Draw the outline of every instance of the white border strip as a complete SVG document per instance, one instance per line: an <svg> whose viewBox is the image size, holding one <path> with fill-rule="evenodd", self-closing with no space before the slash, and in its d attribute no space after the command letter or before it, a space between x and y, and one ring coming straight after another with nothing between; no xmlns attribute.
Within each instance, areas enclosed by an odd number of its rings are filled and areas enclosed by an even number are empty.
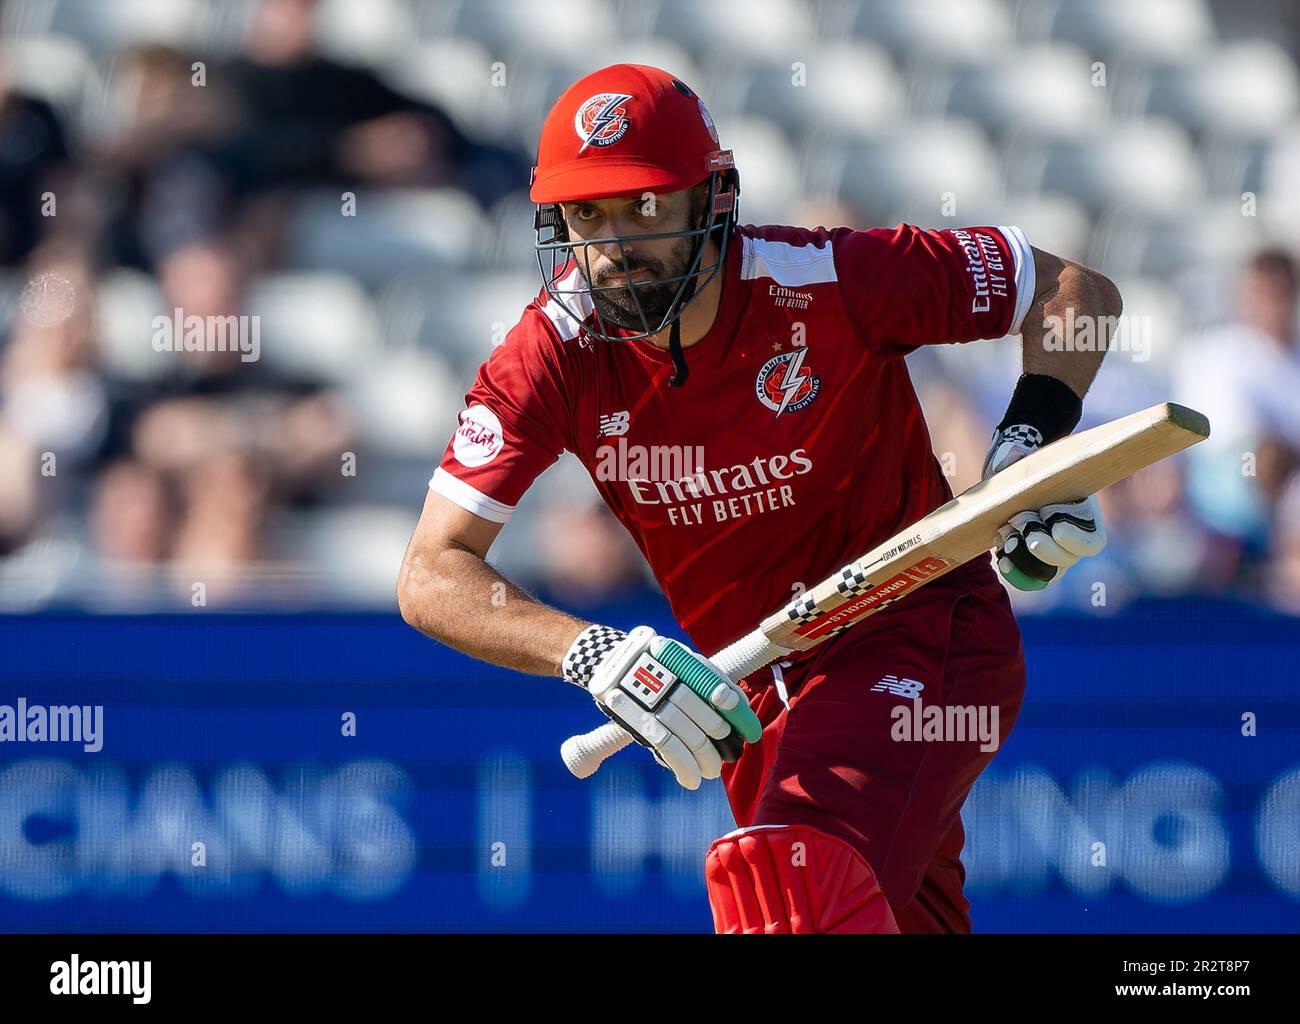
<svg viewBox="0 0 1300 1024"><path fill-rule="evenodd" d="M1022 324L1032 302L1036 288L1035 269L1032 249L1025 234L1019 227L998 225L997 228L1007 241L1013 253L1015 266L1016 304L1013 313L1012 325L1007 333L1011 335L1021 334Z"/></svg>
<svg viewBox="0 0 1300 1024"><path fill-rule="evenodd" d="M784 288L838 282L832 243L828 237L819 247L810 242L800 244L756 237L744 236L741 275L742 280L754 280L766 276Z"/></svg>
<svg viewBox="0 0 1300 1024"><path fill-rule="evenodd" d="M507 505L492 498L456 477L439 466L429 482L428 487L469 512L491 522L503 524L509 521L516 506Z"/></svg>

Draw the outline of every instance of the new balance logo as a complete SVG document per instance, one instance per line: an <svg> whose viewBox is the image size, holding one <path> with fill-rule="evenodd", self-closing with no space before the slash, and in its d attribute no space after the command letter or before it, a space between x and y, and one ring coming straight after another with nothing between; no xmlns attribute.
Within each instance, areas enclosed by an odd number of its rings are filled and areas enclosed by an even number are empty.
<svg viewBox="0 0 1300 1024"><path fill-rule="evenodd" d="M871 692L888 692L898 696L909 698L916 698L924 688L924 684L914 679L906 678L900 678L895 675L886 675L871 688Z"/></svg>
<svg viewBox="0 0 1300 1024"><path fill-rule="evenodd" d="M630 421L630 412L625 410L609 414L604 414L599 417L599 432L601 436L622 436L628 432Z"/></svg>

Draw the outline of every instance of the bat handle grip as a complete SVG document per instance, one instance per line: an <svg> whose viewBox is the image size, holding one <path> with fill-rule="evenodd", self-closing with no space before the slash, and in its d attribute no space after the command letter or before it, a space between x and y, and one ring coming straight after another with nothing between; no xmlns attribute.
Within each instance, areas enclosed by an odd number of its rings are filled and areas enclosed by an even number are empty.
<svg viewBox="0 0 1300 1024"><path fill-rule="evenodd" d="M594 774L604 760L621 750L633 741L632 734L614 722L608 722L593 731L568 738L561 747L561 756L566 766L575 777L584 779ZM709 659L723 673L734 682L787 653L789 649L772 643L761 630L756 630L736 641Z"/></svg>
<svg viewBox="0 0 1300 1024"><path fill-rule="evenodd" d="M573 736L562 744L561 755L566 766L575 777L582 779L590 777L606 759L619 751L633 741L631 734L625 729L613 722L607 723L587 733Z"/></svg>

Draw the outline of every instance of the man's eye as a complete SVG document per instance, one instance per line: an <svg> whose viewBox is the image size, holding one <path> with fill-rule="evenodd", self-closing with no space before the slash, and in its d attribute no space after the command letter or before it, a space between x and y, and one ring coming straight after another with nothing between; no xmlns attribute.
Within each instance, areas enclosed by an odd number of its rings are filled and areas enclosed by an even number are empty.
<svg viewBox="0 0 1300 1024"><path fill-rule="evenodd" d="M580 222L589 221L597 217L597 211L592 208L579 208L575 214L575 219Z"/></svg>

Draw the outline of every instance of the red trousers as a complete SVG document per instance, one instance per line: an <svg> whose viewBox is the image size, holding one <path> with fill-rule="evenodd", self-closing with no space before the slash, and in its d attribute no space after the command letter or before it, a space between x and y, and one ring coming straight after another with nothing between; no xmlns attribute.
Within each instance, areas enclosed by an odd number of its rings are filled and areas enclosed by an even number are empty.
<svg viewBox="0 0 1300 1024"><path fill-rule="evenodd" d="M970 932L971 925L960 856L965 840L959 813L973 784L996 752L970 730L950 730L941 738L919 739L909 726L921 707L972 708L991 725L995 707L998 742L1009 736L1023 699L1025 679L1023 648L1007 595L987 559L978 558L819 646L740 681L765 729L759 742L748 745L738 762L724 766L722 778L738 825L806 823L852 843L874 870L902 932ZM903 705L912 717L899 724Z"/></svg>

